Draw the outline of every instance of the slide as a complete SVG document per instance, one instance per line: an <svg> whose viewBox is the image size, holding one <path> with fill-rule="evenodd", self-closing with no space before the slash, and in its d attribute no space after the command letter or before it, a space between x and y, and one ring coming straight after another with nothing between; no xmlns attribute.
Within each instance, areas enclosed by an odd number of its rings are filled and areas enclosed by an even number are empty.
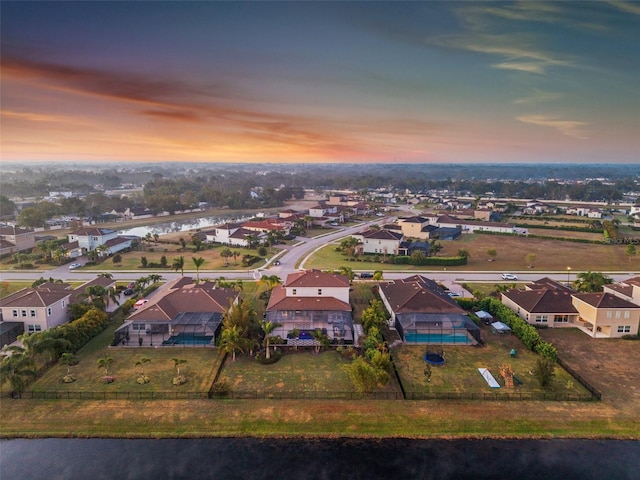
<svg viewBox="0 0 640 480"><path fill-rule="evenodd" d="M487 368L479 368L478 369L480 373L491 388L500 388L499 384Z"/></svg>

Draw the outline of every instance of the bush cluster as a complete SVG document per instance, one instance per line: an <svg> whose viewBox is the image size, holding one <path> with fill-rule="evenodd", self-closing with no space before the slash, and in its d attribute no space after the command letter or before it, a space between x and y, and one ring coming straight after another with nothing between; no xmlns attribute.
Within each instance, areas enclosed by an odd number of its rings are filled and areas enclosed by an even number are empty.
<svg viewBox="0 0 640 480"><path fill-rule="evenodd" d="M542 339L535 327L527 322L498 300L494 298L487 298L478 303L480 307L510 327L515 335L520 339L527 348L552 361L555 362L557 358L556 346Z"/></svg>

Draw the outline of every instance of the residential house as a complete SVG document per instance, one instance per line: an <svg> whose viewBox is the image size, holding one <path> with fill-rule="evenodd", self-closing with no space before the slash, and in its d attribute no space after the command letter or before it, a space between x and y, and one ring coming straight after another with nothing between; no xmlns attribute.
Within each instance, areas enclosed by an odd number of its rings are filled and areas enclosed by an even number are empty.
<svg viewBox="0 0 640 480"><path fill-rule="evenodd" d="M211 243L232 244L230 240L230 236L241 228L242 225L238 223L225 223L205 232L206 236L206 241Z"/></svg>
<svg viewBox="0 0 640 480"><path fill-rule="evenodd" d="M636 304L612 294L604 293L577 293L573 295L573 304L579 312L579 328L595 338L615 338L627 335L635 335L639 333L640 319L640 305Z"/></svg>
<svg viewBox="0 0 640 480"><path fill-rule="evenodd" d="M534 325L542 325L550 327L576 327L580 314L573 304L572 294L573 290L548 278L544 278L526 286L524 290L514 289L503 292L501 302L526 321Z"/></svg>
<svg viewBox="0 0 640 480"><path fill-rule="evenodd" d="M193 283L193 279L185 276L165 285L143 306L130 315L122 326L117 329L114 342L116 345L127 344L133 338L134 344L155 346L180 345L213 345L220 334L223 316L230 306L238 302L238 292L228 288L217 288L213 282Z"/></svg>
<svg viewBox="0 0 640 480"><path fill-rule="evenodd" d="M534 325L544 325L550 327L575 327L595 338L613 338L637 333L640 325L640 304L631 302L635 285L615 285L607 286L607 291L600 293L578 293L567 287L548 278L544 278L526 286L524 290L510 290L502 294L502 302L526 321ZM634 283L635 279L629 279L628 283Z"/></svg>
<svg viewBox="0 0 640 480"><path fill-rule="evenodd" d="M0 228L0 255L11 254L30 249L35 246L35 232L33 229L29 228L18 227L14 225L2 225Z"/></svg>
<svg viewBox="0 0 640 480"><path fill-rule="evenodd" d="M478 343L480 339L480 330L468 317L466 313L436 282L423 276L416 275L403 279L379 283L379 291L381 299L387 310L391 315L388 321L390 327L397 330L404 342L416 344L454 344L469 345Z"/></svg>
<svg viewBox="0 0 640 480"><path fill-rule="evenodd" d="M361 242L360 248L361 253L398 255L399 253L400 246L404 239L402 233L386 229L369 229L352 236Z"/></svg>
<svg viewBox="0 0 640 480"><path fill-rule="evenodd" d="M438 227L453 228L457 227L461 228L463 233L487 232L525 235L528 233L527 229L518 228L512 224L492 222L463 220L457 217L448 215L443 215L437 218L436 223Z"/></svg>
<svg viewBox="0 0 640 480"><path fill-rule="evenodd" d="M69 318L68 308L70 303L70 299L73 293L69 286L65 284L48 284L33 288L26 288L12 294L0 300L0 321L5 322L20 322L24 324L24 332L31 333L43 331L62 324L68 322Z"/></svg>
<svg viewBox="0 0 640 480"><path fill-rule="evenodd" d="M352 315L349 300L350 281L345 275L322 272L318 270L309 270L289 274L284 285L273 288L266 312L266 320L281 325L274 330L273 335L287 339L287 344L294 345L313 345L317 343L312 334L318 330L326 334L335 343L353 343L354 337ZM293 333L297 330L299 334L296 339Z"/></svg>
<svg viewBox="0 0 640 480"><path fill-rule="evenodd" d="M636 304L640 306L640 275L626 280L612 284L604 285L604 292L609 293Z"/></svg>

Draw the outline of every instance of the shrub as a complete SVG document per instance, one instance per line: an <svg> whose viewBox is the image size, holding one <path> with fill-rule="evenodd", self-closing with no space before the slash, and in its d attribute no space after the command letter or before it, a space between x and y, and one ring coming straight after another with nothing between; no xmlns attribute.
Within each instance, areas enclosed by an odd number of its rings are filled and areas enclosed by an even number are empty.
<svg viewBox="0 0 640 480"><path fill-rule="evenodd" d="M186 376L182 375L177 375L179 376L174 377L172 381L172 384L175 386L179 386L184 384L188 381L187 380Z"/></svg>
<svg viewBox="0 0 640 480"><path fill-rule="evenodd" d="M282 355L281 350L277 350L271 353L269 359L266 358L266 351L262 350L262 351L258 352L255 358L258 363L265 365L271 364L275 363L281 359Z"/></svg>
<svg viewBox="0 0 640 480"><path fill-rule="evenodd" d="M115 377L110 375L105 375L107 376L103 376L101 380L103 384L107 384L112 383L117 379Z"/></svg>
<svg viewBox="0 0 640 480"><path fill-rule="evenodd" d="M226 395L231 391L231 385L230 380L226 377L222 377L215 382L214 382L210 390L211 393L219 396Z"/></svg>

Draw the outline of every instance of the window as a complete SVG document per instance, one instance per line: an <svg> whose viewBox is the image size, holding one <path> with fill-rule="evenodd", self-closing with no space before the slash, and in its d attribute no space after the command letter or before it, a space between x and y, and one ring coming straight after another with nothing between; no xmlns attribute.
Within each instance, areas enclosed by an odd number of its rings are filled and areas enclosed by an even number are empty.
<svg viewBox="0 0 640 480"><path fill-rule="evenodd" d="M52 311L51 307L48 307L47 310L47 315L50 316L52 315Z"/></svg>
<svg viewBox="0 0 640 480"><path fill-rule="evenodd" d="M35 317L37 316L36 311L37 310L31 309L30 311L30 315L31 317Z"/></svg>
<svg viewBox="0 0 640 480"><path fill-rule="evenodd" d="M37 324L29 324L27 330L28 328L28 332L32 333L35 332L39 332L42 330L41 325Z"/></svg>
<svg viewBox="0 0 640 480"><path fill-rule="evenodd" d="M295 289L292 290L292 295L296 296L295 295L297 294L297 290Z"/></svg>
<svg viewBox="0 0 640 480"><path fill-rule="evenodd" d="M617 332L620 333L630 333L631 329L631 327L629 326L618 326L617 328Z"/></svg>
<svg viewBox="0 0 640 480"><path fill-rule="evenodd" d="M625 319L629 319L630 317L630 313L632 313L628 310L627 310L625 311L624 312L624 317Z"/></svg>
<svg viewBox="0 0 640 480"><path fill-rule="evenodd" d="M12 314L14 318L19 316L18 310L12 310Z"/></svg>
<svg viewBox="0 0 640 480"><path fill-rule="evenodd" d="M93 239L93 241L97 242L99 239L97 236L94 236Z"/></svg>
<svg viewBox="0 0 640 480"><path fill-rule="evenodd" d="M318 296L322 295L322 289L318 289Z"/></svg>
<svg viewBox="0 0 640 480"><path fill-rule="evenodd" d="M612 312L611 310L607 310L606 314L606 318L611 319L612 317Z"/></svg>
<svg viewBox="0 0 640 480"><path fill-rule="evenodd" d="M62 308L65 308L65 300L62 300Z"/></svg>
<svg viewBox="0 0 640 480"><path fill-rule="evenodd" d="M143 323L132 323L132 330L135 331L145 331L145 324Z"/></svg>
<svg viewBox="0 0 640 480"><path fill-rule="evenodd" d="M615 318L617 319L621 318L621 313L623 313L619 310L616 310L615 313Z"/></svg>
<svg viewBox="0 0 640 480"><path fill-rule="evenodd" d="M23 317L27 317L27 310L23 310L25 309L21 310L21 316Z"/></svg>
<svg viewBox="0 0 640 480"><path fill-rule="evenodd" d="M556 315L554 318L554 323L568 323L569 319L569 315Z"/></svg>
<svg viewBox="0 0 640 480"><path fill-rule="evenodd" d="M536 315L535 320L535 322L540 323L547 323L548 319L547 315Z"/></svg>

